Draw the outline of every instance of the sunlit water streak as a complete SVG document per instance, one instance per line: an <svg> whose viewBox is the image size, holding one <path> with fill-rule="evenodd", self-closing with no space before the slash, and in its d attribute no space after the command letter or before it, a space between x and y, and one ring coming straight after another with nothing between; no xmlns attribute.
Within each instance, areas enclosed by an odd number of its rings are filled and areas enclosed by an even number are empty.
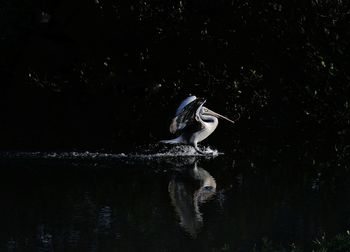
<svg viewBox="0 0 350 252"><path fill-rule="evenodd" d="M24 158L47 159L58 159L77 160L104 159L113 160L128 159L149 160L162 158L181 157L198 157L205 156L195 151L197 150L190 146L175 146L169 149L163 150L164 151L157 149L155 152L153 147L149 146L141 151L134 153L114 153L92 152L87 151L83 152L78 152L74 151L70 152L0 152L0 158ZM208 146L201 148L203 152L207 153L206 157L216 157L225 154L221 152Z"/></svg>

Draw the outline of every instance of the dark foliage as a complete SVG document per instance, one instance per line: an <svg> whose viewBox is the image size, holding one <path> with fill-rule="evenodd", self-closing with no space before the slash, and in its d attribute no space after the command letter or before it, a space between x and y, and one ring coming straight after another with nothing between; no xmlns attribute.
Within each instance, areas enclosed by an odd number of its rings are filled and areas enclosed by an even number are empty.
<svg viewBox="0 0 350 252"><path fill-rule="evenodd" d="M350 42L350 7L347 1L316 0L312 1L250 1L246 0L190 1L129 1L97 0L57 1L1 0L0 69L3 84L1 88L1 123L0 128L1 148L75 148L79 149L112 148L130 143L150 143L166 137L168 124L178 102L190 93L208 98L208 107L232 117L238 112L242 115L239 125L234 129L228 127L216 136L212 142L224 140L229 148L235 144L237 139L244 141L268 135L269 141L288 142L311 140L316 142L331 139L341 143L345 150L345 139L349 134L349 120Z"/></svg>

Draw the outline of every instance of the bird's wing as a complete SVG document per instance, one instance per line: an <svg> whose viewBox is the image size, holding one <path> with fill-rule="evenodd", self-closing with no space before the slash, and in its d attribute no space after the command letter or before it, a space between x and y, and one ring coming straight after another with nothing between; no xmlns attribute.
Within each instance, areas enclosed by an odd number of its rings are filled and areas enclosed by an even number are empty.
<svg viewBox="0 0 350 252"><path fill-rule="evenodd" d="M178 112L175 118L174 117L170 126L170 132L174 134L180 132L186 128L194 127L195 128L201 128L202 126L199 120L199 113L201 108L205 102L205 100L201 98L197 98L182 108L182 110Z"/></svg>

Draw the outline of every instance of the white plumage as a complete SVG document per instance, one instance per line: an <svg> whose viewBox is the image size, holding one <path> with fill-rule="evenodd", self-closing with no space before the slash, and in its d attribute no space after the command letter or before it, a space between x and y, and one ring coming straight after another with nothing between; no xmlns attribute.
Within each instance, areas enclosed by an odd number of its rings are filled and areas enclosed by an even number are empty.
<svg viewBox="0 0 350 252"><path fill-rule="evenodd" d="M195 96L190 96L181 102L178 108L170 126L170 132L179 136L175 138L170 140L165 140L161 141L162 143L173 144L188 144L194 146L197 152L204 154L198 147L198 143L205 139L214 132L218 125L218 119L219 117L227 120L235 124L235 122L219 114L214 112L203 106L206 101L202 98L198 98Z"/></svg>

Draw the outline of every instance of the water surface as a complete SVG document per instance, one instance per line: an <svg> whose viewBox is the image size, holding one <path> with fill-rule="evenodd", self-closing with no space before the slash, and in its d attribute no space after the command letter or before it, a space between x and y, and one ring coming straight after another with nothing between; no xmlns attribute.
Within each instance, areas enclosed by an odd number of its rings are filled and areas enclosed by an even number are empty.
<svg viewBox="0 0 350 252"><path fill-rule="evenodd" d="M0 159L1 169L0 196L2 200L0 219L0 251L188 251L193 250L214 251L259 251L268 244L289 250L294 246L309 250L315 240L325 234L330 237L348 229L350 222L350 205L346 199L349 194L349 179L343 174L331 173L332 177L309 167L313 165L325 165L325 161L313 160L304 153L287 146L278 153L262 146L256 146L252 149L208 157L199 156L186 150L161 153L126 154L65 152L3 152Z"/></svg>

